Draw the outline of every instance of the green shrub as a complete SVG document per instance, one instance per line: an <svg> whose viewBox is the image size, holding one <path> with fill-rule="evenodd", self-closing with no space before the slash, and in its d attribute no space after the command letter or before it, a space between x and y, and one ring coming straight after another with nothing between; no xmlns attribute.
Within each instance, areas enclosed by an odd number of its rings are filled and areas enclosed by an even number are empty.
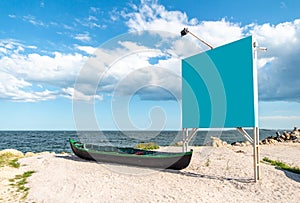
<svg viewBox="0 0 300 203"><path fill-rule="evenodd" d="M19 168L20 167L20 163L18 163L18 159L14 159L12 160L7 164L10 166L14 168Z"/></svg>
<svg viewBox="0 0 300 203"><path fill-rule="evenodd" d="M209 167L211 162L209 158L207 158L205 165L207 167Z"/></svg>
<svg viewBox="0 0 300 203"><path fill-rule="evenodd" d="M9 179L9 183L10 181L11 183L10 185L17 188L17 192L19 192L23 193L23 196L20 198L23 200L27 197L29 189L28 187L25 187L25 184L29 183L27 182L27 178L31 176L31 175L36 172L34 171L29 171L25 172L21 175L16 175L15 178L11 179Z"/></svg>
<svg viewBox="0 0 300 203"><path fill-rule="evenodd" d="M8 154L9 155L5 154L1 154L3 155L0 155L0 167L8 166L16 168L19 168L20 166L20 164L18 162L18 158L15 157Z"/></svg>
<svg viewBox="0 0 300 203"><path fill-rule="evenodd" d="M284 170L285 170L295 173L300 174L300 169L297 167L292 167L285 163L280 161L276 161L272 160L267 157L264 157L263 160L264 161L271 164L272 165Z"/></svg>
<svg viewBox="0 0 300 203"><path fill-rule="evenodd" d="M150 143L140 143L135 146L135 148L146 150L150 150L159 149L159 145L153 142L148 142Z"/></svg>

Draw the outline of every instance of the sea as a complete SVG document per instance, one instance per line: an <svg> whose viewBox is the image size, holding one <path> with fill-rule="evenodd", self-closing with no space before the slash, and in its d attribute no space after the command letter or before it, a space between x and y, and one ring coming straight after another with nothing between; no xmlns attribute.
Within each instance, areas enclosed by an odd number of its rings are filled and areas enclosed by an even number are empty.
<svg viewBox="0 0 300 203"><path fill-rule="evenodd" d="M65 152L69 153L71 150L68 141L71 138L88 143L96 143L100 145L126 147L132 147L139 143L154 142L161 146L170 146L182 140L182 131L122 131L79 131L81 132L73 131L0 131L0 150L11 148L16 149L24 153L29 152L41 152L46 151L58 153ZM189 145L198 146L204 145L210 141L210 137L213 136L218 137L227 143L240 142L245 141L245 138L236 130L210 131L198 131L197 133L190 142ZM276 136L276 132L278 131L282 133L283 130L260 129L260 140L261 140L270 136ZM250 136L252 134L252 130L247 130Z"/></svg>

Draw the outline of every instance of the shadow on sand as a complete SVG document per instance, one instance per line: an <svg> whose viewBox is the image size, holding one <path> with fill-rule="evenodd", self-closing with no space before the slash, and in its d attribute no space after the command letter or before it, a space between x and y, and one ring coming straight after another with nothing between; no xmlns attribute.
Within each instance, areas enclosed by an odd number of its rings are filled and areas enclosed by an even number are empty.
<svg viewBox="0 0 300 203"><path fill-rule="evenodd" d="M185 171L179 171L167 169L163 170L166 172L173 173L185 176L201 178L206 179L218 180L225 181L236 181L242 183L253 183L254 181L253 179L247 178L233 178L229 177L215 176L208 175L191 172Z"/></svg>
<svg viewBox="0 0 300 203"><path fill-rule="evenodd" d="M80 158L72 154L62 155L59 154L55 155L56 158L60 158L73 161L82 162L86 162L95 163L95 161L87 160Z"/></svg>
<svg viewBox="0 0 300 203"><path fill-rule="evenodd" d="M176 170L168 169L156 169L154 168L150 170L160 172L164 172L168 173L177 174L184 176L192 177L197 178L208 179L224 181L234 181L242 183L254 183L254 180L249 178L235 178L218 176L214 176L197 173L185 171ZM61 155L56 155L57 158L61 158L73 161L91 163L98 163L95 161L93 161L82 159L74 155L67 155L69 156ZM100 163L103 164L117 165L119 164L107 163ZM136 168L140 168L142 167L134 166L129 166L128 167Z"/></svg>
<svg viewBox="0 0 300 203"><path fill-rule="evenodd" d="M300 183L300 174L295 173L285 170L282 169L278 167L274 167L278 170L280 170L284 172L287 177L295 181Z"/></svg>

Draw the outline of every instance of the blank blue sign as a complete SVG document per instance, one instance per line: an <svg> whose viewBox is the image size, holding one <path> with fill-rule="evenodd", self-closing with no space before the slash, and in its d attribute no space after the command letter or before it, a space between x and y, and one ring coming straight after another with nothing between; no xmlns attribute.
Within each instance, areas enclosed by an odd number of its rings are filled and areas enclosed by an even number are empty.
<svg viewBox="0 0 300 203"><path fill-rule="evenodd" d="M253 63L252 36L251 36L226 45L192 56L182 60L182 128L220 128L249 127L257 127L257 87L256 70L254 70Z"/></svg>

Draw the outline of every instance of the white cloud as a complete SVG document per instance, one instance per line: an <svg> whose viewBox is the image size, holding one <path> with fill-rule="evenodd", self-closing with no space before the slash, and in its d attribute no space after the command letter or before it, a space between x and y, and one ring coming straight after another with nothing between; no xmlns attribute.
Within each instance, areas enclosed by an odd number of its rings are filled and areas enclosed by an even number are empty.
<svg viewBox="0 0 300 203"><path fill-rule="evenodd" d="M25 91L24 89L32 86L30 83L21 78L17 78L10 74L4 72L0 72L0 97L1 99L5 99L17 101L28 102L42 101L51 99L55 99L57 95L57 92L53 91L46 90L42 91Z"/></svg>
<svg viewBox="0 0 300 203"><path fill-rule="evenodd" d="M219 46L235 40L239 39L243 37L243 28L238 24L233 23L229 22L224 19L220 21L204 21L200 22L194 18L190 20L185 12L177 11L168 11L164 6L160 5L155 1L151 2L142 0L139 6L134 5L133 7L135 11L130 13L122 12L121 16L127 20L126 23L130 31L156 30L174 33L179 36L181 30L185 27L189 27L190 31L196 34L199 33L199 37L203 39L214 46ZM191 38L196 41L193 37L187 36Z"/></svg>
<svg viewBox="0 0 300 203"><path fill-rule="evenodd" d="M272 101L280 100L295 101L300 102L300 81L299 79L300 71L299 67L300 63L300 20L298 19L292 22L286 22L275 25L267 24L259 25L255 25L252 31L256 36L261 45L268 48L268 52L260 52L258 53L261 59L259 61L260 67L259 72L259 92L261 100Z"/></svg>
<svg viewBox="0 0 300 203"><path fill-rule="evenodd" d="M75 48L82 51L86 52L88 54L92 55L96 50L96 48L89 46L83 46L75 45Z"/></svg>
<svg viewBox="0 0 300 203"><path fill-rule="evenodd" d="M260 118L259 116L260 120L280 120L278 121L283 120L299 120L300 122L300 116L260 116Z"/></svg>
<svg viewBox="0 0 300 203"><path fill-rule="evenodd" d="M144 89L137 94L143 99L159 99L163 100L174 99L174 96L180 98L181 87L180 70L181 61L179 57L176 58L176 50L162 49L161 48L166 45L166 40L162 45L160 39L155 39L158 44L153 41L154 34L149 38L146 32L140 35L141 39L136 41L134 39L135 33L129 33L127 37L134 41L122 41L124 36L120 38L115 38L108 43L96 50L91 58L86 62L84 67L79 74L75 88L76 90L85 94L86 95L92 95L94 92L105 93L109 95L113 94L122 96L127 95L134 95L140 88ZM152 39L153 44L150 46L144 46ZM173 41L170 38L168 41L169 45L173 45ZM150 59L154 59L155 63L150 63ZM174 95L172 96L167 92L170 92ZM167 91L162 91L163 88Z"/></svg>
<svg viewBox="0 0 300 203"><path fill-rule="evenodd" d="M299 79L300 71L299 67L300 63L300 19L297 19L292 22L286 22L275 25L267 24L260 25L256 24L251 24L243 26L239 24L230 22L224 19L217 21L200 21L196 19L189 19L185 12L177 11L169 11L163 6L158 4L157 1L146 1L142 0L140 5L132 5L133 12L127 13L125 9L120 15L126 20L126 24L130 31L157 30L171 32L179 35L180 30L186 27L192 32L207 42L215 47L234 41L251 34L255 35L260 45L267 47L268 51L266 53L258 52L259 58L258 62L259 72L259 98L262 100L287 100L300 102L300 81ZM190 46L184 46L182 42L174 40L174 48L184 50L192 47ZM198 42L191 36L185 36L193 43ZM196 50L190 51L194 54Z"/></svg>
<svg viewBox="0 0 300 203"><path fill-rule="evenodd" d="M283 9L287 9L287 6L285 2L281 1L280 4L280 8Z"/></svg>
<svg viewBox="0 0 300 203"><path fill-rule="evenodd" d="M51 55L42 55L38 53L33 53L35 47L19 44L21 43L10 41L0 41L0 49L5 52L1 57L0 53L0 67L2 67L0 73L1 77L0 84L0 93L2 98L17 101L38 101L56 98L63 95L62 88L66 88L73 85L79 71L82 67L87 57L77 53L71 54L66 54L55 52ZM49 91L46 87L51 86L54 90ZM39 89L35 88L39 86Z"/></svg>
<svg viewBox="0 0 300 203"><path fill-rule="evenodd" d="M71 87L67 87L69 88L64 88L63 87L62 92L65 93L63 97L70 99L72 99L78 101L83 101L92 102L94 100L103 100L103 96L101 95L87 95Z"/></svg>
<svg viewBox="0 0 300 203"><path fill-rule="evenodd" d="M96 17L92 15L91 15L86 18L80 19L76 18L75 21L82 26L87 27L91 29L95 28L99 28L103 29L106 28L106 25L103 25L99 24L99 22L97 18L98 17Z"/></svg>
<svg viewBox="0 0 300 203"><path fill-rule="evenodd" d="M8 17L12 18L16 18L18 16L11 14L9 14Z"/></svg>
<svg viewBox="0 0 300 203"><path fill-rule="evenodd" d="M179 11L167 11L164 6L158 4L154 2L154 3L150 4L146 1L141 1L140 6L133 5L132 8L136 11L129 13L122 12L121 14L127 21L126 23L130 31L154 30L167 31L175 33L178 33L178 29L181 29L182 25L191 25L192 23L188 21L187 15ZM176 26L180 25L180 27Z"/></svg>
<svg viewBox="0 0 300 203"><path fill-rule="evenodd" d="M72 78L74 81L74 78L83 64L85 57L77 53L73 54L64 54L57 52L55 52L53 57L45 55L41 55L36 53L31 53L27 55L23 54L13 54L9 56L5 56L0 59L0 63L4 70L15 75L21 76L31 81L48 81L48 83L53 83L58 82L63 83L67 78ZM70 82L70 79L66 80Z"/></svg>
<svg viewBox="0 0 300 203"><path fill-rule="evenodd" d="M62 24L63 28L68 30L72 30L75 29L71 26L64 24Z"/></svg>
<svg viewBox="0 0 300 203"><path fill-rule="evenodd" d="M0 48L0 52L5 53L3 54L7 53L7 50L5 48L1 47Z"/></svg>
<svg viewBox="0 0 300 203"><path fill-rule="evenodd" d="M97 7L90 7L90 11L93 13L100 13L101 11L101 9Z"/></svg>
<svg viewBox="0 0 300 203"><path fill-rule="evenodd" d="M273 63L271 62L275 60L275 57L263 57L265 58L261 58L257 60L257 65L258 69L265 67L267 65Z"/></svg>
<svg viewBox="0 0 300 203"><path fill-rule="evenodd" d="M273 128L280 129L289 129L293 126L299 126L300 120L300 116L260 116L259 119L260 125L265 127L266 128L275 129Z"/></svg>
<svg viewBox="0 0 300 203"><path fill-rule="evenodd" d="M109 12L110 18L112 22L116 22L118 19L119 21L120 13L117 9L116 7L114 8Z"/></svg>
<svg viewBox="0 0 300 203"><path fill-rule="evenodd" d="M81 34L76 34L74 38L74 39L84 42L89 42L91 39L90 35L88 34L90 33L85 33Z"/></svg>
<svg viewBox="0 0 300 203"><path fill-rule="evenodd" d="M48 27L49 26L41 21L37 20L35 16L29 15L25 15L27 16L23 16L22 19L24 21L32 24L36 26Z"/></svg>
<svg viewBox="0 0 300 203"><path fill-rule="evenodd" d="M259 95L261 100L288 100L300 102L300 82L299 78L300 72L299 66L300 62L300 20L296 19L292 22L286 22L275 25L267 24L260 25L253 23L245 26L223 19L216 21L201 21L201 19L190 19L185 12L167 9L156 1L142 1L140 5L132 5L132 13L125 9L120 12L115 11L111 12L111 20L123 18L130 31L136 31L155 30L160 32L153 32L153 37L157 33L161 38L160 43L152 44L145 39L140 41L138 34L130 40L121 37L118 41L114 41L113 46L103 47L97 50L93 47L74 45L75 49L94 55L85 63L86 57L79 53L67 54L56 52L51 56L32 52L36 47L26 46L16 42L0 42L0 64L4 71L10 75L18 86L11 90L2 83L8 92L16 92L16 89L29 88L32 82L40 82L58 86L59 94L69 98L77 91L80 98L84 100L91 100L95 91L111 94L122 80L129 80L123 87L118 86L118 90L124 94L132 92L136 87L146 83L155 86L164 86L176 95L180 93L178 77L181 73L181 58L192 55L208 48L190 35L180 38L180 31L185 27L195 34L215 47L234 41L251 34L255 35L260 45L268 48L267 53L259 52L258 62L259 72ZM100 26L94 14L102 11L98 8L91 7L88 18L75 20L83 26L91 28ZM91 42L90 33L86 32L72 36L77 40L84 42ZM84 65L84 70L80 72L78 85L76 91L69 86ZM35 25L44 25L32 16L27 16L22 19ZM153 88L148 88L144 93L144 98L150 99L154 92ZM156 61L155 66L149 62L153 57ZM56 95L52 92L47 91L45 95ZM154 70L155 67L160 67L165 71ZM65 25L66 30L74 28ZM99 77L102 82L98 88ZM98 99L104 99L100 93ZM32 49L31 53L27 54L28 49Z"/></svg>

